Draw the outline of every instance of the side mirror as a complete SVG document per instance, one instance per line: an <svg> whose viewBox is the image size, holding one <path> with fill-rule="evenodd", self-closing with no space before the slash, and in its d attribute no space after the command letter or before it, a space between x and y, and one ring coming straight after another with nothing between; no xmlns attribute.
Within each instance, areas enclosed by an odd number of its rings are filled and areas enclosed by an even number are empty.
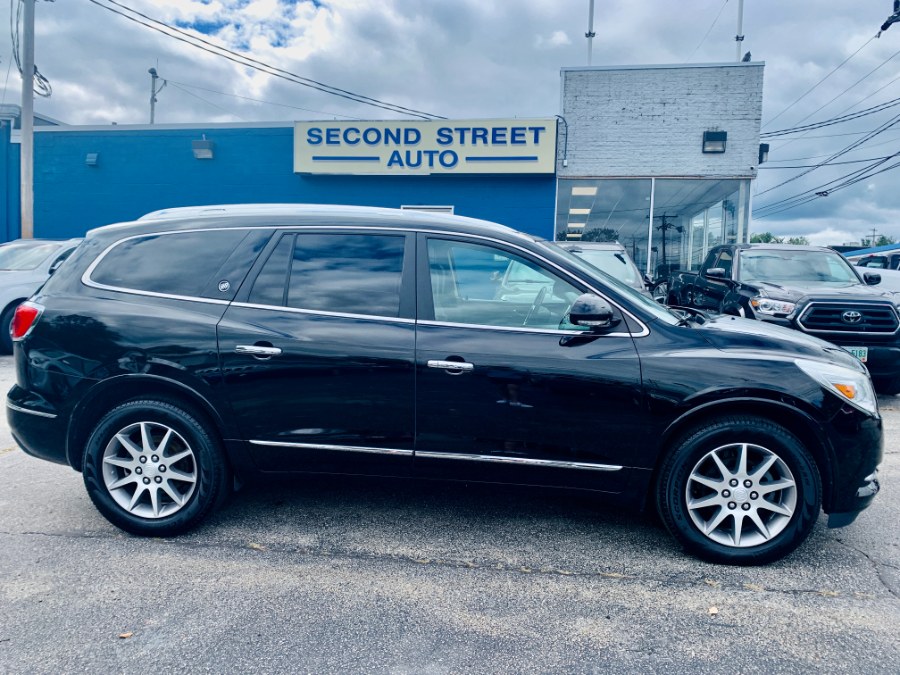
<svg viewBox="0 0 900 675"><path fill-rule="evenodd" d="M724 279L726 276L726 270L723 268L711 268L704 271L704 276L711 278L719 278Z"/></svg>
<svg viewBox="0 0 900 675"><path fill-rule="evenodd" d="M569 313L569 319L572 324L590 328L592 332L601 331L617 326L620 320L615 319L612 307L603 299L591 293L587 293L578 297L574 302Z"/></svg>
<svg viewBox="0 0 900 675"><path fill-rule="evenodd" d="M880 274L868 272L863 273L863 279L867 285L877 285L881 283L882 278Z"/></svg>

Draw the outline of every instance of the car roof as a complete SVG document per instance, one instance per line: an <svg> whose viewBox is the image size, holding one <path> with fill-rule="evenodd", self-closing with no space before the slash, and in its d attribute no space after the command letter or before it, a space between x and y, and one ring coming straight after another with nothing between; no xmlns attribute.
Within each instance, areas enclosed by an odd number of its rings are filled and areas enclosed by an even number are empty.
<svg viewBox="0 0 900 675"><path fill-rule="evenodd" d="M42 238L30 239L23 239L21 238L0 244L0 246L4 246L12 244L20 245L21 244L46 244L50 243L59 244L76 244L81 242L83 238L61 239L46 239Z"/></svg>
<svg viewBox="0 0 900 675"><path fill-rule="evenodd" d="M152 232L196 229L200 226L205 228L252 227L282 227L319 225L383 228L388 224L405 228L457 232L466 234L501 235L533 241L538 239L497 223L455 215L403 209L355 206L310 204L234 204L181 207L151 212L134 221L108 225L90 230L87 237L111 235L119 236Z"/></svg>
<svg viewBox="0 0 900 675"><path fill-rule="evenodd" d="M763 243L744 243L736 245L740 250L768 250L791 251L805 250L806 251L835 252L833 248L822 246L787 244Z"/></svg>
<svg viewBox="0 0 900 675"><path fill-rule="evenodd" d="M567 249L577 248L589 250L597 250L620 251L625 250L625 248L622 244L613 242L588 242L582 243L580 242L570 241L568 242L555 242L560 246Z"/></svg>

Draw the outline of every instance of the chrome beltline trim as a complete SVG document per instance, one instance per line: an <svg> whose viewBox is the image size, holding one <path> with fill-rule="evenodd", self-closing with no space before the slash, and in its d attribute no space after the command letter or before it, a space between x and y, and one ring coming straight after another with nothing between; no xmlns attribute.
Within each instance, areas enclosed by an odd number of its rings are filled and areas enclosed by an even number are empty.
<svg viewBox="0 0 900 675"><path fill-rule="evenodd" d="M519 465L592 470L612 472L622 470L624 466L582 462L575 462L556 460L548 460L501 456L438 452L428 451L415 451L416 457L484 462L489 462Z"/></svg>
<svg viewBox="0 0 900 675"><path fill-rule="evenodd" d="M33 410L25 408L19 406L14 404L7 400L6 404L8 408L20 412L46 418L53 419L57 418L57 414L50 413Z"/></svg>
<svg viewBox="0 0 900 675"><path fill-rule="evenodd" d="M191 232L199 232L229 230L329 230L352 231L384 231L448 236L482 240L510 247L539 259L565 276L585 286L641 326L639 332L611 333L595 337L646 337L650 332L646 324L625 308L613 301L602 292L581 278L535 252L511 242L482 235L440 230L421 230L414 226L398 227L375 225L342 225L338 226L318 225L282 225L219 227L202 227L190 229L168 230L138 234L118 240L109 245L87 268L81 278L83 284L94 288L137 295L220 305L234 304L239 306L294 311L352 318L369 318L369 315L361 315L295 310L291 308L263 306L241 303L230 303L230 301L159 293L106 285L95 282L90 278L95 268L112 249L121 244L132 239ZM561 331L561 334L572 334L591 335L589 333ZM391 319L405 323L414 321L410 319ZM489 329L496 329L491 326L472 326ZM441 325L463 325L461 324L437 324ZM381 319L386 317L375 317Z"/></svg>
<svg viewBox="0 0 900 675"><path fill-rule="evenodd" d="M232 302L231 306L252 309L256 309L321 316L344 318L372 320L394 323L409 324L415 324L416 320L407 318L395 317L387 317L376 315L370 315L350 313L335 312L320 310L313 310L280 306L273 306L260 304L240 302Z"/></svg>
<svg viewBox="0 0 900 675"><path fill-rule="evenodd" d="M253 445L276 447L285 447L337 451L377 454L413 456L413 451L402 449L355 446L332 445L324 444L313 444L289 442L250 440L249 442Z"/></svg>
<svg viewBox="0 0 900 675"><path fill-rule="evenodd" d="M628 337L633 334L628 333L609 333L600 335L592 333L588 331L581 331L557 329L546 329L523 327L515 327L493 326L478 324L472 324L426 320L417 321L418 325L430 326L466 328L496 331L517 332L536 333L553 335L576 336L591 337L595 338L604 337Z"/></svg>

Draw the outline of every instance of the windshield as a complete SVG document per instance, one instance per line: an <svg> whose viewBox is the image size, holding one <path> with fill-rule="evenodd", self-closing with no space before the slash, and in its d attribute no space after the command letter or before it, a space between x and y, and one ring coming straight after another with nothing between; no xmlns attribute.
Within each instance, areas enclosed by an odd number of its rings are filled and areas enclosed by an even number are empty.
<svg viewBox="0 0 900 675"><path fill-rule="evenodd" d="M552 248L555 253L563 255L574 266L590 279L596 279L602 284L612 287L619 293L654 316L671 325L676 325L681 322L681 317L674 314L662 305L637 290L606 273L567 250L547 242L537 241L537 243L548 248Z"/></svg>
<svg viewBox="0 0 900 675"><path fill-rule="evenodd" d="M601 250L584 248L571 251L602 271L635 288L642 289L642 283L639 272L620 250Z"/></svg>
<svg viewBox="0 0 900 675"><path fill-rule="evenodd" d="M61 246L56 243L22 242L24 243L12 243L0 246L0 270L8 271L21 270L31 270L37 267L52 253Z"/></svg>
<svg viewBox="0 0 900 675"><path fill-rule="evenodd" d="M740 252L739 280L746 282L764 282L773 284L786 285L802 283L849 284L860 284L859 279L850 265L838 253L831 251L811 251L807 249L789 250L761 249L749 249Z"/></svg>

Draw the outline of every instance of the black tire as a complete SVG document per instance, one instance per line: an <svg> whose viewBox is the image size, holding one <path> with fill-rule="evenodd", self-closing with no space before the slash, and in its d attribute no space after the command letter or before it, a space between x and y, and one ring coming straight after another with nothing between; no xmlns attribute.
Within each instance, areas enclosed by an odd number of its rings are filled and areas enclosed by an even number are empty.
<svg viewBox="0 0 900 675"><path fill-rule="evenodd" d="M13 350L13 344L10 332L12 322L16 308L21 303L17 302L9 306L0 316L0 353L5 354L11 354Z"/></svg>
<svg viewBox="0 0 900 675"><path fill-rule="evenodd" d="M885 395L893 395L900 394L900 377L895 377L893 378L873 378L873 384L875 389L878 394Z"/></svg>
<svg viewBox="0 0 900 675"><path fill-rule="evenodd" d="M739 565L758 565L775 561L794 551L809 535L819 515L822 498L821 480L814 459L800 441L784 427L762 418L751 416L731 416L710 422L686 434L676 441L661 467L657 484L657 507L665 526L686 551L709 562ZM738 468L742 449L748 459L740 480L719 470L712 457L713 450L727 468ZM716 478L716 471L723 480L714 488L698 482L708 477ZM754 468L761 469L773 454L776 459L769 470L754 477ZM771 490L777 480L792 479L793 487ZM766 528L765 534L751 519L751 510ZM698 521L713 526L709 535L703 532ZM738 480L737 488L730 484L729 480ZM701 507L707 501L722 501ZM774 513L775 508L791 513ZM764 498L773 508L762 505ZM723 515L721 525L713 525ZM766 500L765 490L773 497ZM687 508L691 498L693 508Z"/></svg>
<svg viewBox="0 0 900 675"><path fill-rule="evenodd" d="M181 534L191 529L225 501L230 493L231 474L215 431L196 413L180 406L158 400L133 400L114 408L100 420L89 437L84 453L83 476L89 496L101 514L117 527L135 535L165 537ZM148 447L166 447L158 455L142 452L134 453L118 440L119 436L132 434L136 446L146 430L150 441ZM135 492L141 492L139 500L132 505L133 513L120 501L128 499L132 484ZM114 490L116 473L119 481L132 480L129 484ZM167 429L172 431L171 440L164 442L160 437ZM112 463L117 460L122 464L131 463L134 469L122 468ZM177 454L184 454L185 447L191 454L178 461ZM181 503L175 501L168 490L174 490L175 496L184 499ZM178 476L194 477L193 483Z"/></svg>

